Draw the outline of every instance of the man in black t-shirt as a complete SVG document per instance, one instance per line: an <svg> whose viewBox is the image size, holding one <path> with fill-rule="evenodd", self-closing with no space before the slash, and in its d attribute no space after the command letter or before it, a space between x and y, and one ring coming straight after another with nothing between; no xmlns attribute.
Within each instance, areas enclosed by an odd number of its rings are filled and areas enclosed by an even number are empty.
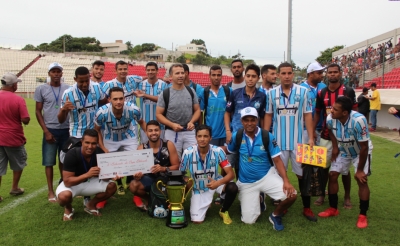
<svg viewBox="0 0 400 246"><path fill-rule="evenodd" d="M84 208L85 212L95 216L101 216L100 212L96 209L96 204L109 198L115 193L117 188L115 183L108 180L100 180L98 177L100 169L97 165L97 159L96 154L105 153L97 146L98 142L98 134L96 130L92 129L86 129L82 137L82 147L75 147L68 151L64 159L63 176L63 181L57 188L56 193L58 202L64 209L63 221L72 220L74 210L71 205L73 197L80 195L81 196L90 196L95 195L94 198L89 201Z"/></svg>
<svg viewBox="0 0 400 246"><path fill-rule="evenodd" d="M178 170L179 166L179 158L175 146L172 142L167 140L165 141L160 138L160 134L161 132L159 122L152 120L147 123L146 130L146 134L149 141L146 143L139 145L138 150L147 149L152 149L154 157L154 165L151 170L153 172L149 174L142 174L141 172L134 174L134 180L131 181L129 188L134 195L133 201L138 208L143 211L146 210L147 205L148 201L148 193L150 190L151 185L155 182L157 177L162 173L164 173L170 170ZM142 199L145 201L146 205L143 203Z"/></svg>
<svg viewBox="0 0 400 246"><path fill-rule="evenodd" d="M369 89L365 87L364 86L362 93L358 96L357 100L358 106L358 112L364 115L368 122L369 117L370 107L370 103L368 99L365 97L368 97L368 93Z"/></svg>

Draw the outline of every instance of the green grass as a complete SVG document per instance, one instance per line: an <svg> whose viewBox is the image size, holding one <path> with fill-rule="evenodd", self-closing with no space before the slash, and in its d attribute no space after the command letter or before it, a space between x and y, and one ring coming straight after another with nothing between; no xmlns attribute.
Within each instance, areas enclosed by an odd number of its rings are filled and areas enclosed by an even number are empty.
<svg viewBox="0 0 400 246"><path fill-rule="evenodd" d="M110 200L102 212L104 216L97 218L83 212L82 198L74 199L73 206L76 211L73 221L65 222L61 221L63 210L58 204L52 204L47 201L47 192L43 192L29 200L1 214L2 210L46 185L44 169L41 165L41 146L42 132L34 116L34 103L32 99L26 99L32 119L30 124L24 128L27 139L28 165L25 169L19 185L26 189L26 193L18 198L8 195L11 184L12 174L9 170L2 182L0 193L5 199L0 205L0 245L132 245L211 245L215 244L226 245L399 245L397 238L399 230L400 198L397 192L400 188L398 177L400 169L400 160L393 157L400 149L400 145L378 137L372 137L374 147L372 169L372 175L369 179L371 194L370 209L368 213L369 227L360 231L355 225L358 213L357 183L352 179L352 195L353 209L349 210L340 209L340 215L334 218L320 219L315 223L307 221L301 214L302 203L299 197L283 220L286 229L281 232L275 232L267 218L273 207L269 205L267 211L263 213L254 225L246 225L240 221L239 204L237 200L229 211L234 222L230 225L224 225L218 215L219 208L214 205L209 209L205 222L200 225L189 224L187 228L180 230L174 230L165 226L165 220L154 219L134 208L131 194L127 192L125 196L117 196ZM322 207L312 206L313 211L317 213L328 207L327 201ZM343 202L342 186L340 184L339 205ZM290 171L289 175L293 183L297 187L295 176ZM185 202L185 207L188 215L189 203ZM57 173L55 180L59 177Z"/></svg>

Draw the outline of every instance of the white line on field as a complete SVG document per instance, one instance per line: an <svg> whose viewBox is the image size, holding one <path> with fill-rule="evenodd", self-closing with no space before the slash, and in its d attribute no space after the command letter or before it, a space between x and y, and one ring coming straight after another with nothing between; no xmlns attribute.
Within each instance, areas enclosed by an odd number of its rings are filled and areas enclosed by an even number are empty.
<svg viewBox="0 0 400 246"><path fill-rule="evenodd" d="M0 216L5 213L18 206L24 203L37 196L41 193L47 190L47 185L33 192L25 196L23 195L19 198L10 203L4 207L1 208L0 212Z"/></svg>

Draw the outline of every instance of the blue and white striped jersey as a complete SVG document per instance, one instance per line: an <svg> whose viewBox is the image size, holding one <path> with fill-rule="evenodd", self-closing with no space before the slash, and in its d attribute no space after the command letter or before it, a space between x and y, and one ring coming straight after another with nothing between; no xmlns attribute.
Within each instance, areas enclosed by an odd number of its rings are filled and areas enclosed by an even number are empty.
<svg viewBox="0 0 400 246"><path fill-rule="evenodd" d="M355 111L351 111L349 118L344 125L337 119L332 119L331 113L329 114L326 121L328 129L330 129L337 140L339 147L341 157L350 157L354 158L358 156L360 152L360 147L359 142L369 141L369 154L373 148L370 139L368 125L366 119L362 114Z"/></svg>
<svg viewBox="0 0 400 246"><path fill-rule="evenodd" d="M126 77L126 82L124 83L119 82L116 78L112 80L105 83L102 89L107 96L109 96L109 90L114 87L118 87L123 88L124 92L125 101L134 103L136 106L136 98L134 94L134 92L137 88L137 84L141 82L142 82L142 77L134 75L130 75Z"/></svg>
<svg viewBox="0 0 400 246"><path fill-rule="evenodd" d="M123 112L121 118L117 119L112 111L112 105L109 103L100 107L96 113L95 118L95 125L102 127L104 126L103 137L106 140L110 140L115 142L122 141L128 139L137 137L138 130L137 125L137 121L141 119L140 109L136 106L130 102L124 102Z"/></svg>
<svg viewBox="0 0 400 246"><path fill-rule="evenodd" d="M168 87L168 86L164 81L160 80L156 81L157 82L153 85L146 80L144 80L138 84L137 89L141 90L145 92L145 94L153 96L159 96L162 92L162 91ZM142 116L144 120L147 124L150 120L156 120L156 110L157 102L154 102L148 99L142 98L140 98L140 105ZM163 128L164 130L164 125L160 125L162 130Z"/></svg>
<svg viewBox="0 0 400 246"><path fill-rule="evenodd" d="M73 104L75 108L70 111L70 115L69 119L70 125L70 137L81 138L83 133L86 129L94 129L94 117L96 112L98 108L98 102L106 97L105 96L98 83L94 83L90 82L88 94L86 95L80 90L78 88L76 83L64 92L62 99L61 106L62 107L64 106L67 99Z"/></svg>
<svg viewBox="0 0 400 246"><path fill-rule="evenodd" d="M308 89L308 98L311 102L312 107L312 111L313 117L314 117L316 105L316 101L318 96L319 91L326 87L326 85L322 82L318 83L316 88L312 86L306 81L305 81L299 85L305 87ZM323 127L322 126L324 119L323 114L321 114L320 120L317 125L317 128L315 129L319 130ZM304 125L304 130L306 130L305 126Z"/></svg>
<svg viewBox="0 0 400 246"><path fill-rule="evenodd" d="M194 185L193 190L194 194L199 194L203 192L208 191L207 185L209 182L209 177L215 180L221 179L222 177L219 173L219 165L222 168L231 166L226 156L224 151L218 146L210 145L208 153L203 163L201 159L196 144L184 150L180 167L180 171L185 171L189 170L190 174L194 181Z"/></svg>
<svg viewBox="0 0 400 246"><path fill-rule="evenodd" d="M280 85L268 91L266 107L266 113L273 114L273 133L281 150L294 150L298 143L302 143L303 135L304 120L303 113L312 113L312 106L308 98L308 89L293 83L290 94L288 97L284 94Z"/></svg>

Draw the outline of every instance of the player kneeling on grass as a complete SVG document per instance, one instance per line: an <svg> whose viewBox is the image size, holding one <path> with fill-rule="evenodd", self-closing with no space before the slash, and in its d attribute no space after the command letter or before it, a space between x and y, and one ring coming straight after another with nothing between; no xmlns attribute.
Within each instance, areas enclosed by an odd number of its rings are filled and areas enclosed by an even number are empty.
<svg viewBox="0 0 400 246"><path fill-rule="evenodd" d="M63 219L64 221L71 220L74 212L71 204L74 196L90 196L95 195L94 198L89 201L84 208L85 212L95 216L101 216L100 212L96 208L96 204L109 198L115 193L117 188L115 183L110 180L100 180L98 177L100 169L97 165L97 159L96 154L105 153L97 146L98 142L98 134L96 130L92 129L85 130L81 141L82 143L82 147L75 147L68 151L64 159L63 176L63 181L56 190L57 200L61 207L65 207Z"/></svg>
<svg viewBox="0 0 400 246"><path fill-rule="evenodd" d="M224 151L219 147L210 144L212 132L211 126L201 125L196 128L196 136L197 144L186 149L183 154L180 169L181 171L185 171L189 170L194 183L191 200L190 209L190 213L192 222L199 224L203 222L207 211L213 199L213 196L215 192L221 195L224 199L219 215L221 216L225 224L231 224L232 221L229 215L228 210L234 201L238 192L238 188L234 182L230 182L234 179L234 173L232 167L227 159ZM226 177L222 177L219 173L219 166L226 172Z"/></svg>
<svg viewBox="0 0 400 246"><path fill-rule="evenodd" d="M239 154L239 180L236 182L240 192L239 197L241 204L242 221L247 224L251 224L255 223L260 214L260 207L259 196L260 192L266 194L275 200L282 200L269 217L269 219L275 230L280 231L284 229L282 222L282 217L284 210L288 209L296 200L296 191L290 182L287 176L285 167L280 157L281 152L275 139L271 133L258 127L258 114L256 109L252 107L247 107L241 110L241 120L243 128L233 133L232 140L227 147L222 147L231 153L235 152ZM236 139L239 132L243 136L239 139ZM241 142L236 144L238 140Z"/></svg>
<svg viewBox="0 0 400 246"><path fill-rule="evenodd" d="M329 184L328 188L329 196L329 203L330 207L326 210L318 214L321 217L330 217L340 215L337 208L338 200L338 178L339 174L346 175L349 173L349 169L352 164L355 166L355 178L359 187L360 209L357 225L358 228L364 228L368 226L366 214L369 207L370 190L367 181L370 172L372 145L369 137L368 126L366 119L362 114L352 110L352 101L347 97L339 97L336 101L332 108L331 113L327 118L327 125L332 141L332 160L329 178Z"/></svg>

